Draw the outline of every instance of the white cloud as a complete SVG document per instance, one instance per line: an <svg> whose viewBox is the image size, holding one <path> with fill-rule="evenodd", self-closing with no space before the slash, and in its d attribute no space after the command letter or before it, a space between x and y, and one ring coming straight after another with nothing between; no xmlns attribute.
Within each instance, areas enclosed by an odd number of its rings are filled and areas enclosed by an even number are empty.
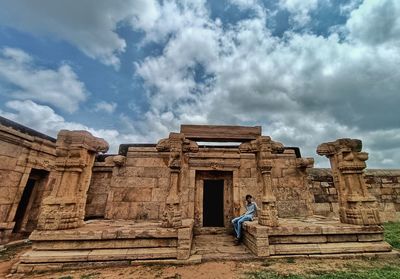
<svg viewBox="0 0 400 279"><path fill-rule="evenodd" d="M9 85L7 92L11 97L19 99L30 99L53 105L63 110L71 113L77 110L80 102L86 101L88 93L83 82L80 81L75 73L69 65L63 64L57 69L50 69L39 67L31 56L23 51L18 49L8 48L0 49L0 80Z"/></svg>
<svg viewBox="0 0 400 279"><path fill-rule="evenodd" d="M112 1L102 0L92 1L88 0L80 1L58 0L60 1L46 0L24 0L14 1L0 0L0 23L27 32L39 35L46 35L55 37L68 42L77 47L83 52L91 58L98 59L106 65L112 65L117 68L120 63L118 55L126 49L126 41L116 33L117 25L124 21L134 24L142 28L151 26L158 16L158 4L156 0L116 0Z"/></svg>
<svg viewBox="0 0 400 279"><path fill-rule="evenodd" d="M286 9L287 11L291 13L291 18L294 22L295 27L300 27L304 26L309 23L311 19L310 17L310 13L318 7L318 0L279 0L279 4L282 9Z"/></svg>
<svg viewBox="0 0 400 279"><path fill-rule="evenodd" d="M63 127L88 129L97 135L105 137L115 147L117 143L152 141L167 136L170 131L178 131L180 123L262 125L264 134L269 135L288 146L300 146L303 156L311 156L317 159L318 166L327 166L327 159L315 155L315 149L319 143L344 137L361 138L370 156L369 167L399 167L400 157L398 112L400 80L399 22L400 12L398 1L365 1L360 5L353 5L342 12L348 14L349 18L345 26L336 30L347 29L347 33L338 34L334 31L328 36L318 36L309 32L286 31L283 37L274 37L266 26L267 12L259 1L233 0L233 4L249 10L254 4L255 16L221 26L221 20L212 18L204 1L180 1L166 0L147 8L143 6L140 15L129 17L130 11L117 16L114 22L120 22L122 18L127 18L132 26L146 34L143 44L153 41L164 44L161 54L150 56L136 64L136 75L142 78L147 89L149 108L147 112L140 113L141 119L132 120L125 114L119 114L119 121L126 123L127 131L123 133L113 130L95 130L78 123L67 122L50 108L36 104L31 101L14 101L6 104L8 108L17 111L1 113L43 132L53 133ZM310 14L319 7L317 1L281 0L281 8L289 11L294 24L306 27L311 19ZM4 59L13 59L15 65L32 65L32 58L16 50L4 55ZM112 104L99 105L98 109L113 111ZM115 57L118 46L108 47ZM43 121L43 115L49 120Z"/></svg>
<svg viewBox="0 0 400 279"><path fill-rule="evenodd" d="M350 0L347 2L343 3L340 7L340 11L342 15L344 15L348 16L353 10L357 9L359 5L364 1L362 0Z"/></svg>
<svg viewBox="0 0 400 279"><path fill-rule="evenodd" d="M388 38L385 45L363 44L361 40L348 39L342 40L336 32L327 37L306 33L286 32L283 38L274 37L265 25L265 14L239 21L222 29L217 21L213 21L207 13L198 13L192 24L176 30L167 43L161 55L150 57L137 66L137 74L143 78L149 90L150 111L146 113L142 124L161 134L171 130L177 130L178 123L239 124L263 124L265 134L271 135L285 144L299 146L304 155L316 158L319 165L327 166L327 159L315 155L317 144L343 137L361 138L364 142L367 150L371 152L370 166L393 166L399 161L400 147L391 153L384 151L385 141L378 141L374 135L398 132L399 113L396 107L400 100L398 92L400 85L400 53L396 44ZM306 1L308 6L300 9L306 14L317 6L317 1ZM350 33L354 39L363 31L353 28ZM180 17L189 18L185 9L179 9ZM198 74L205 74L207 78L196 80ZM348 22L359 14L354 10ZM286 1L285 4L295 6L295 2ZM168 117L162 117L168 112Z"/></svg>
<svg viewBox="0 0 400 279"><path fill-rule="evenodd" d="M119 144L126 142L140 142L145 139L142 137L138 137L136 132L132 130L132 133L121 133L114 129L95 129L79 123L66 121L63 117L59 115L50 107L38 104L30 100L21 101L17 100L13 101L10 101L5 104L9 111L4 111L0 110L0 115L29 127L45 134L56 137L58 132L63 129L72 130L87 130L95 136L103 138L111 145L108 153L117 153L118 151Z"/></svg>
<svg viewBox="0 0 400 279"><path fill-rule="evenodd" d="M99 112L105 112L110 114L114 112L116 110L117 106L118 105L114 102L110 102L110 103L104 101L100 101L95 104L94 111Z"/></svg>
<svg viewBox="0 0 400 279"><path fill-rule="evenodd" d="M371 0L366 0L356 9L351 12L351 16L346 25L350 33L350 38L365 44L371 45L375 45L387 43L391 44L396 43L399 48L400 38L400 1L394 0L381 0L377 1Z"/></svg>

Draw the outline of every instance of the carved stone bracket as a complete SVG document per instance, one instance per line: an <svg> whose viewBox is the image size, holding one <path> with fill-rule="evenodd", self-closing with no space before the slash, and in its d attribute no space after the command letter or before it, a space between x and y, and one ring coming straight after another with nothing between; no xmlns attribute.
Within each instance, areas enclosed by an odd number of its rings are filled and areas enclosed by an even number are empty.
<svg viewBox="0 0 400 279"><path fill-rule="evenodd" d="M162 227L180 227L182 224L182 216L180 200L180 176L183 159L183 152L198 152L198 147L197 143L186 139L182 133L170 133L169 138L160 140L155 148L160 152L169 152L169 157L168 166L170 170L170 175L169 192L166 201L165 210L163 214Z"/></svg>
<svg viewBox="0 0 400 279"><path fill-rule="evenodd" d="M362 176L367 164L365 162L368 158L368 153L362 152L362 144L361 140L344 138L346 139L339 139L333 142L324 143L318 146L317 151L318 155L329 157L334 178L334 182L339 194L339 210L341 222L345 223L363 225L373 225L381 223L377 206L376 199L369 193Z"/></svg>
<svg viewBox="0 0 400 279"><path fill-rule="evenodd" d="M86 195L90 182L95 156L97 152L106 152L109 146L107 142L100 138L96 138L86 131L75 131L61 130L58 135L56 146L56 168L50 174L48 183L52 183L53 185L51 194L43 200L37 228L40 230L48 230L69 229L78 227L83 225L84 213L86 201Z"/></svg>

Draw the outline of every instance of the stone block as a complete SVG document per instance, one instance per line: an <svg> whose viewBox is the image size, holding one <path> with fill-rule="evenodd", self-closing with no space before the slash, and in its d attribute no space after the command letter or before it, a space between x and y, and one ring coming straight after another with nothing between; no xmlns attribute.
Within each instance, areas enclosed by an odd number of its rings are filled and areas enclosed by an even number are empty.
<svg viewBox="0 0 400 279"><path fill-rule="evenodd" d="M144 167L143 176L143 177L156 178L169 178L170 173L170 169L166 166L164 167Z"/></svg>
<svg viewBox="0 0 400 279"><path fill-rule="evenodd" d="M142 177L144 172L144 167L128 166L124 168L123 167L119 174L120 176L129 177Z"/></svg>
<svg viewBox="0 0 400 279"><path fill-rule="evenodd" d="M243 169L252 168L256 168L256 162L254 158L254 160L250 159L240 159L240 168L245 168Z"/></svg>
<svg viewBox="0 0 400 279"><path fill-rule="evenodd" d="M128 251L128 249L96 249L91 251L88 255L88 260L91 261L99 261L108 260L106 261L115 260L122 260L126 258L126 255Z"/></svg>
<svg viewBox="0 0 400 279"><path fill-rule="evenodd" d="M336 195L337 193L337 192L336 188L329 188L329 194L332 195Z"/></svg>
<svg viewBox="0 0 400 279"><path fill-rule="evenodd" d="M383 241L384 238L382 233L378 233L380 234L359 234L357 235L358 241L363 242L379 241Z"/></svg>
<svg viewBox="0 0 400 279"><path fill-rule="evenodd" d="M327 216L332 212L331 209L331 204L329 203L313 203L314 212L316 215L320 215Z"/></svg>
<svg viewBox="0 0 400 279"><path fill-rule="evenodd" d="M24 254L20 258L22 263L44 263L65 262L82 262L87 261L88 256L91 251L89 250L71 250L67 251L31 251Z"/></svg>
<svg viewBox="0 0 400 279"><path fill-rule="evenodd" d="M14 170L17 163L17 158L2 156L0 158L0 170L5 170L12 171Z"/></svg>
<svg viewBox="0 0 400 279"><path fill-rule="evenodd" d="M128 157L126 161L126 166L145 167L167 167L168 165L168 158L132 158Z"/></svg>
<svg viewBox="0 0 400 279"><path fill-rule="evenodd" d="M158 178L157 181L156 187L161 188L169 188L170 179L169 177L167 178Z"/></svg>
<svg viewBox="0 0 400 279"><path fill-rule="evenodd" d="M155 202L165 202L168 194L168 188L166 187L159 188L157 187L158 188L153 188L151 194L151 200Z"/></svg>
<svg viewBox="0 0 400 279"><path fill-rule="evenodd" d="M251 168L240 168L239 171L239 177L242 178L250 178L251 176Z"/></svg>
<svg viewBox="0 0 400 279"><path fill-rule="evenodd" d="M4 222L7 221L8 214L12 205L13 204L0 204L0 222Z"/></svg>
<svg viewBox="0 0 400 279"><path fill-rule="evenodd" d="M354 242L358 241L357 235L347 234L339 234L335 235L327 235L327 242L336 242L334 243L341 242Z"/></svg>
<svg viewBox="0 0 400 279"><path fill-rule="evenodd" d="M270 236L268 240L269 240L269 244L291 244L310 243L323 243L327 242L327 237L322 235L302 235L300 236Z"/></svg>
<svg viewBox="0 0 400 279"><path fill-rule="evenodd" d="M122 189L123 190L123 196L121 201L124 202L142 202L151 201L152 199L152 188L147 188L142 187L138 188L132 188ZM117 189L120 191L121 189Z"/></svg>
<svg viewBox="0 0 400 279"><path fill-rule="evenodd" d="M144 248L142 249L128 249L127 253L126 254L126 258L127 260L148 259L155 259L172 258L176 258L177 256L177 252L176 248L157 248L149 249Z"/></svg>

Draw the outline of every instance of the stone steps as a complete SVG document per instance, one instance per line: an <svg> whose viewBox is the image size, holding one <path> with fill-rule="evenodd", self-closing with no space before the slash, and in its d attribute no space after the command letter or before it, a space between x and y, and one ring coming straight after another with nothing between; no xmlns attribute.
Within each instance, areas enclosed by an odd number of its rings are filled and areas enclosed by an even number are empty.
<svg viewBox="0 0 400 279"><path fill-rule="evenodd" d="M391 247L388 243L381 241L377 242L353 242L331 243L320 243L298 244L281 244L269 245L269 251L270 255L291 255L314 254L331 254L354 253L383 252L389 252L393 249Z"/></svg>
<svg viewBox="0 0 400 279"><path fill-rule="evenodd" d="M100 240L79 240L81 239L72 240L35 241L32 246L33 250L45 250L49 251L58 250L80 250L103 249L113 249L146 248L154 248L173 247L177 247L177 238L137 238L135 239L122 239Z"/></svg>
<svg viewBox="0 0 400 279"><path fill-rule="evenodd" d="M132 260L157 259L163 259L176 258L177 252L177 248L136 248L134 249L106 249L84 250L47 251L30 251L21 256L20 261L25 264L44 263L57 263L74 262L97 261L109 261Z"/></svg>
<svg viewBox="0 0 400 279"><path fill-rule="evenodd" d="M224 234L204 234L202 235L198 235L194 237L194 242L192 250L192 255L201 255L203 261L212 260L237 260L255 258L251 253L243 244L235 246L234 237L230 235Z"/></svg>

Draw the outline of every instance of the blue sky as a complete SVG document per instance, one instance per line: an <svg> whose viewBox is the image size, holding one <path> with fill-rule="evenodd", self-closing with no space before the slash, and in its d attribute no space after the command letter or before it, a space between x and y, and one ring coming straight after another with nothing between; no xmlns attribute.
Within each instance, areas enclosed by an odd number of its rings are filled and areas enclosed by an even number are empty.
<svg viewBox="0 0 400 279"><path fill-rule="evenodd" d="M318 144L344 137L358 138L364 141L364 149L370 153L369 166L375 168L399 168L400 157L400 1L393 0L278 0L274 1L246 0L205 1L201 0L117 0L113 1L97 0L70 1L32 0L9 1L0 0L0 111L1 115L55 137L59 129L84 129L106 139L111 145L111 152L116 152L120 143L155 142L184 123L213 124L262 125L264 134L289 146L300 146L303 156L316 158L316 166L328 166L327 158L319 158L315 151Z"/></svg>

